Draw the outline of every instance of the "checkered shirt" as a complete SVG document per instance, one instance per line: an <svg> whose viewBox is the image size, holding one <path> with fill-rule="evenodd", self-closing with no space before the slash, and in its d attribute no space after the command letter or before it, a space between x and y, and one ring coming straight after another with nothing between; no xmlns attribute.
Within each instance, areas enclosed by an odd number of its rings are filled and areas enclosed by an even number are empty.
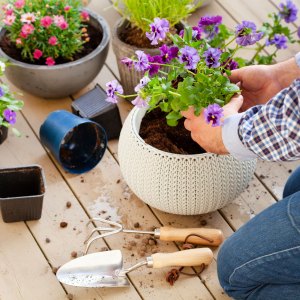
<svg viewBox="0 0 300 300"><path fill-rule="evenodd" d="M250 150L260 158L264 160L275 161L283 161L300 159L300 79L296 79L289 87L283 90L274 97L265 105L260 105L253 107L245 112L240 120L238 128L238 134L240 139L244 146Z"/></svg>

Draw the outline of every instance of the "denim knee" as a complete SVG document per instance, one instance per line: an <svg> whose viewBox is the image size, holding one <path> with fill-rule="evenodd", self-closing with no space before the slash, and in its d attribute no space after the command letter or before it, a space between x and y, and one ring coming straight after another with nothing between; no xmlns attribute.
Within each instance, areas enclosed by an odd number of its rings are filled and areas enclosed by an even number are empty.
<svg viewBox="0 0 300 300"><path fill-rule="evenodd" d="M300 191L300 167L298 167L290 176L287 181L284 188L283 194L283 198L287 197L299 191Z"/></svg>

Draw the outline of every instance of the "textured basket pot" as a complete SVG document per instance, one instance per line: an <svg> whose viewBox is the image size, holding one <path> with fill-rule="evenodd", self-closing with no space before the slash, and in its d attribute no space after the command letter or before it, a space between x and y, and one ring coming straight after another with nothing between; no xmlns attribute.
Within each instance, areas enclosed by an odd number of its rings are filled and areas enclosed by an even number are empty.
<svg viewBox="0 0 300 300"><path fill-rule="evenodd" d="M173 154L159 150L145 143L143 139L139 136L139 130L141 121L147 109L142 109L134 108L128 116L123 125L119 141L118 154L121 171L126 182L133 192L142 200L151 206L160 210L170 213L185 215L193 215L206 213L217 210L233 200L245 189L252 177L256 166L256 160L246 161L242 162L235 159L230 155L219 156L214 154L207 153L203 154L189 155Z"/></svg>
<svg viewBox="0 0 300 300"><path fill-rule="evenodd" d="M4 222L11 222L33 220L40 219L42 211L43 199L45 191L45 181L43 171L41 167L36 165L20 167L0 169L0 201L2 216Z"/></svg>
<svg viewBox="0 0 300 300"><path fill-rule="evenodd" d="M7 138L8 132L8 128L4 126L0 126L0 144L2 144Z"/></svg>
<svg viewBox="0 0 300 300"><path fill-rule="evenodd" d="M97 75L101 69L105 61L109 46L109 28L105 20L101 17L86 9L90 15L90 24L99 29L103 36L102 41L95 50L86 56L73 62L51 66L39 66L18 61L10 57L0 49L0 55L10 61L12 65L6 68L5 74L10 81L19 88L30 93L41 97L50 98L60 98L65 97L77 92L91 82ZM0 32L0 40L4 36L6 31L2 28Z"/></svg>

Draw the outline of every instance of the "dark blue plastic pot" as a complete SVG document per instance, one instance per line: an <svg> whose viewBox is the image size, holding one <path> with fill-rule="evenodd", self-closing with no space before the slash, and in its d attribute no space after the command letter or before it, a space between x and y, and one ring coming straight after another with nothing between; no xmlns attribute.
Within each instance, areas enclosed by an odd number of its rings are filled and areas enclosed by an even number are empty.
<svg viewBox="0 0 300 300"><path fill-rule="evenodd" d="M98 124L87 119L81 118L67 111L61 110L50 113L40 128L40 137L41 141L50 151L66 171L77 174L87 172L96 166L103 156L107 145L107 138L105 130Z"/></svg>

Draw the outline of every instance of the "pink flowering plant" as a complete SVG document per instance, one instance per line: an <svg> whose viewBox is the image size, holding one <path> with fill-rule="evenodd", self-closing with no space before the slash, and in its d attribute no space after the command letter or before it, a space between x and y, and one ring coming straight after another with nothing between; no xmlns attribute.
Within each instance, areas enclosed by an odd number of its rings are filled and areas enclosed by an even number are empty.
<svg viewBox="0 0 300 300"><path fill-rule="evenodd" d="M16 112L22 109L23 105L23 101L17 100L14 95L10 90L8 86L0 80L0 126L9 127L15 124L17 116ZM4 75L4 73L7 63L3 62L5 61L0 61L0 77ZM17 135L19 135L19 132L14 128L13 127L13 132Z"/></svg>
<svg viewBox="0 0 300 300"><path fill-rule="evenodd" d="M80 9L81 2L76 0L8 0L6 4L2 7L4 14L3 24L8 33L9 40L18 48L21 49L21 54L23 59L51 66L55 64L58 58L61 58L72 61L73 55L81 51L84 43L89 41L89 37L87 33L86 25L89 20L89 16L88 12Z"/></svg>
<svg viewBox="0 0 300 300"><path fill-rule="evenodd" d="M234 69L251 64L269 64L273 62L278 50L287 48L287 44L297 42L293 35L300 35L300 29L292 33L287 25L296 20L298 10L291 0L280 4L278 12L270 14L268 22L263 23L262 28L258 29L254 23L246 20L236 26L233 31L222 24L222 16L202 16L197 26L187 27L178 34L171 34L169 23L166 19L155 18L154 22L150 24L150 30L146 35L153 45L159 45L160 55L151 56L138 49L134 57L123 58L122 62L127 66L141 72L143 76L140 82L135 88L135 95L123 95L123 87L115 80L107 83L107 101L117 103L119 97L135 99L131 102L138 107L147 107L151 110L158 107L163 111L167 113L166 117L168 125L175 127L182 116L181 111L187 110L190 106L194 107L195 114L199 115L203 108L206 122L216 126L220 126L223 113L222 106L228 103L234 94L239 93L240 89L237 85L230 82L229 76ZM239 49L249 48L253 53L249 60L238 56ZM173 41L172 45L163 44L167 37ZM266 47L269 54L263 53Z"/></svg>

